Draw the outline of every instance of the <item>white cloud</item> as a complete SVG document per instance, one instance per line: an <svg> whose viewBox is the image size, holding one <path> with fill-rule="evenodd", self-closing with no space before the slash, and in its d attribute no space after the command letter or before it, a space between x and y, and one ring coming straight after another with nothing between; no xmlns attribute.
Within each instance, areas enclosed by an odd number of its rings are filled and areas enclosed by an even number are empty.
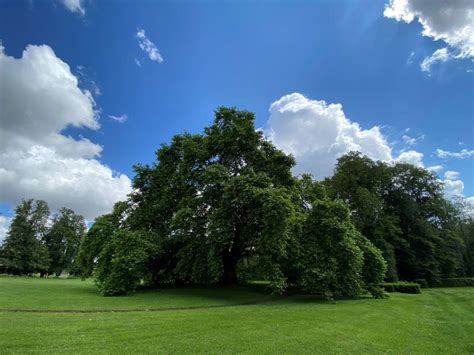
<svg viewBox="0 0 474 355"><path fill-rule="evenodd" d="M445 179L450 180L454 180L458 179L460 174L456 171L446 171L444 174Z"/></svg>
<svg viewBox="0 0 474 355"><path fill-rule="evenodd" d="M429 171L435 173L437 173L443 170L445 168L441 165L434 165L436 166L432 166L425 168Z"/></svg>
<svg viewBox="0 0 474 355"><path fill-rule="evenodd" d="M155 61L159 63L163 63L163 59L158 49L154 43L147 37L144 29L138 29L136 35L135 35L138 41L139 46L148 56L150 60ZM137 63L137 60L134 61L140 66L141 65Z"/></svg>
<svg viewBox="0 0 474 355"><path fill-rule="evenodd" d="M474 156L474 150L470 150L464 149L458 152L454 152L446 151L441 149L437 149L436 152L437 157L442 158L454 158L463 159L468 158L472 156Z"/></svg>
<svg viewBox="0 0 474 355"><path fill-rule="evenodd" d="M89 91L80 89L77 78L72 74L68 65L58 58L49 46L29 46L24 50L21 58L15 58L7 55L0 48L0 108L2 116L0 124L0 201L16 205L22 198L45 199L53 210L63 206L69 207L89 219L111 210L113 203L125 198L130 189L130 181L127 176L114 173L110 168L100 163L97 159L103 148L85 138L76 139L61 132L71 126L95 130L99 128L98 115L93 97Z"/></svg>
<svg viewBox="0 0 474 355"><path fill-rule="evenodd" d="M430 56L425 58L420 65L421 70L425 72L430 72L431 68L431 66L438 62L445 62L452 58L452 56L449 52L447 48L442 48L437 50Z"/></svg>
<svg viewBox="0 0 474 355"><path fill-rule="evenodd" d="M109 115L108 116L108 117L115 121L120 122L118 123L122 123L126 121L127 121L128 117L126 114L123 114L119 116Z"/></svg>
<svg viewBox="0 0 474 355"><path fill-rule="evenodd" d="M60 0L63 5L70 11L76 13L77 13L82 16L86 15L85 14L85 9L83 5L83 0Z"/></svg>
<svg viewBox="0 0 474 355"><path fill-rule="evenodd" d="M0 215L0 246L5 239L11 222L11 218L6 216Z"/></svg>
<svg viewBox="0 0 474 355"><path fill-rule="evenodd" d="M411 151L405 151L400 153L400 154L396 159L397 162L401 162L411 164L419 167L423 167L424 165L422 160L423 158L423 154L414 150L409 150Z"/></svg>
<svg viewBox="0 0 474 355"><path fill-rule="evenodd" d="M459 197L463 197L464 195L463 190L464 192L464 185L463 181L458 179L456 180L445 179L443 182L444 184L444 192L446 197L451 199Z"/></svg>
<svg viewBox="0 0 474 355"><path fill-rule="evenodd" d="M332 175L333 169L339 157L350 151L359 151L373 159L391 161L391 148L377 126L367 130L361 128L358 123L350 121L345 115L340 104L328 104L324 101L312 100L298 93L294 93L282 97L270 105L270 116L267 123L266 135L275 145L286 152L294 155L297 161L295 172L300 173L310 172L318 179Z"/></svg>
<svg viewBox="0 0 474 355"><path fill-rule="evenodd" d="M474 216L474 197L465 197L464 192L464 183L460 178L460 173L456 171L446 171L444 174L444 180L440 180L443 184L444 193L447 198L452 200L459 201L460 199L465 201L464 208L465 212L470 215Z"/></svg>
<svg viewBox="0 0 474 355"><path fill-rule="evenodd" d="M474 2L470 0L431 1L423 0L390 0L385 7L384 14L385 17L410 23L416 18L423 28L422 35L431 38L435 41L441 40L447 44L449 48L449 56L447 47L435 52L432 56L425 59L425 68L429 70L430 65L437 61L445 61L450 58L470 58L474 57Z"/></svg>
<svg viewBox="0 0 474 355"><path fill-rule="evenodd" d="M409 146L417 144L418 142L419 141L425 138L425 135L423 134L415 138L405 134L405 135L402 136L402 138L405 144L409 145Z"/></svg>
<svg viewBox="0 0 474 355"><path fill-rule="evenodd" d="M134 60L137 66L141 67L141 63L140 60L139 60L136 58L134 58Z"/></svg>

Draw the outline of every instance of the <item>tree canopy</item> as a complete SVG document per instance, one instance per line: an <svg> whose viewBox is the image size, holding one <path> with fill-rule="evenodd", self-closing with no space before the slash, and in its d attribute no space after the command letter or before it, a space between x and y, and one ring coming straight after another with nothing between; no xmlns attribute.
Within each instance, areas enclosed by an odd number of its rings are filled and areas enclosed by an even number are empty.
<svg viewBox="0 0 474 355"><path fill-rule="evenodd" d="M63 208L51 219L49 207L45 201L29 199L23 201L16 207L14 216L5 240L0 249L0 268L9 273L21 275L37 273L58 275L63 271L73 273L77 254L86 229L84 218L76 214L71 209Z"/></svg>
<svg viewBox="0 0 474 355"><path fill-rule="evenodd" d="M462 214L460 208L444 198L440 181L428 171L408 164L374 161L354 151L339 158L333 177L317 182L308 174L293 176L294 158L278 149L255 127L253 113L220 106L216 111L214 121L200 134L180 133L158 148L154 164L134 166L133 191L127 200L118 202L111 213L98 217L85 235L84 219L68 209L63 209L48 223L49 210L45 202L27 200L18 206L6 241L1 250L3 268L12 273L59 273L65 270L95 279L100 291L105 295L127 294L141 285L237 283L265 279L273 292L282 293L290 289L319 294L329 298L370 293L375 297L384 296L380 286L384 280L423 280L434 285L444 277L472 275L474 269L472 219Z"/></svg>

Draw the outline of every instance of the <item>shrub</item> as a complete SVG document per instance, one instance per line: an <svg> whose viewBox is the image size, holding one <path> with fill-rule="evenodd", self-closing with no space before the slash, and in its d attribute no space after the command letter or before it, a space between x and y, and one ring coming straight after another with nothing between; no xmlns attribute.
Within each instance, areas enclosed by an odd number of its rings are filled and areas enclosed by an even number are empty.
<svg viewBox="0 0 474 355"><path fill-rule="evenodd" d="M426 279L415 279L414 282L419 284L421 288L428 288L429 286L429 285Z"/></svg>
<svg viewBox="0 0 474 355"><path fill-rule="evenodd" d="M102 294L107 296L120 295L126 294L136 289L145 278L149 277L149 264L151 260L157 256L160 250L153 238L149 233L125 230L120 230L111 236L101 253L94 272L99 289Z"/></svg>
<svg viewBox="0 0 474 355"><path fill-rule="evenodd" d="M474 277L459 277L457 278L445 278L441 279L441 283L440 287L474 287Z"/></svg>
<svg viewBox="0 0 474 355"><path fill-rule="evenodd" d="M382 284L383 289L384 288L386 292L395 292L406 293L417 294L421 293L421 289L420 284L412 282L395 282L393 283L386 283Z"/></svg>

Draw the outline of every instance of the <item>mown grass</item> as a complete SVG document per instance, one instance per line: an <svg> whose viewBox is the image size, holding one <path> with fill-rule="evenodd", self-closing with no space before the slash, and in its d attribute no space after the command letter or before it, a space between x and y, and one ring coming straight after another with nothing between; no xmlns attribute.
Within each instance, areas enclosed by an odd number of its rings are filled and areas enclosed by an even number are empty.
<svg viewBox="0 0 474 355"><path fill-rule="evenodd" d="M120 297L104 297L99 294L97 289L91 280L84 281L77 279L59 279L55 278L47 279L11 277L0 277L0 309L45 310L115 310L150 309L213 306L229 305L263 301L273 299L269 294L241 287L213 287L209 288L195 287L167 287L160 289L150 289Z"/></svg>
<svg viewBox="0 0 474 355"><path fill-rule="evenodd" d="M42 309L51 313L16 312L0 311L0 353L172 353L195 352L218 353L417 353L469 354L474 352L474 288L427 289L420 295L392 293L390 299L382 300L365 299L339 301L335 303L320 301L308 296L272 297L254 290L221 288L207 290L198 288L150 290L137 293L130 297L108 298L99 296L90 282L83 283L79 280L52 280L0 278L0 309ZM105 313L54 313L54 310L72 310L110 310ZM202 307L197 309L165 310L171 307L186 307L190 306ZM231 305L243 302L264 302L251 305ZM121 312L109 311L118 309L126 310L143 309L139 311ZM147 311L145 309L161 307L162 311ZM228 306L221 308L204 308L211 305Z"/></svg>

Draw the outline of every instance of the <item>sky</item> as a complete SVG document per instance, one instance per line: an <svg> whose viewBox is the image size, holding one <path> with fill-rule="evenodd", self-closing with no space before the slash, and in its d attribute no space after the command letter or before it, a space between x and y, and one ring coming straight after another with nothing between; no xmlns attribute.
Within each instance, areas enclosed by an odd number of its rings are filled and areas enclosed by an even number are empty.
<svg viewBox="0 0 474 355"><path fill-rule="evenodd" d="M41 0L0 0L0 241L5 234L16 206L23 198L45 199L53 211L63 206L71 208L91 221L99 215L109 212L116 201L125 199L130 190L134 164L154 163L154 153L161 143L168 143L172 136L184 132L199 133L212 122L214 110L220 105L231 106L255 112L256 124L275 145L296 157L295 174L310 172L317 180L331 175L337 158L352 150L358 150L372 158L390 162L404 161L430 169L443 181L447 198L463 197L474 203L474 2L465 0L437 1L410 0L264 1L159 1Z"/></svg>

